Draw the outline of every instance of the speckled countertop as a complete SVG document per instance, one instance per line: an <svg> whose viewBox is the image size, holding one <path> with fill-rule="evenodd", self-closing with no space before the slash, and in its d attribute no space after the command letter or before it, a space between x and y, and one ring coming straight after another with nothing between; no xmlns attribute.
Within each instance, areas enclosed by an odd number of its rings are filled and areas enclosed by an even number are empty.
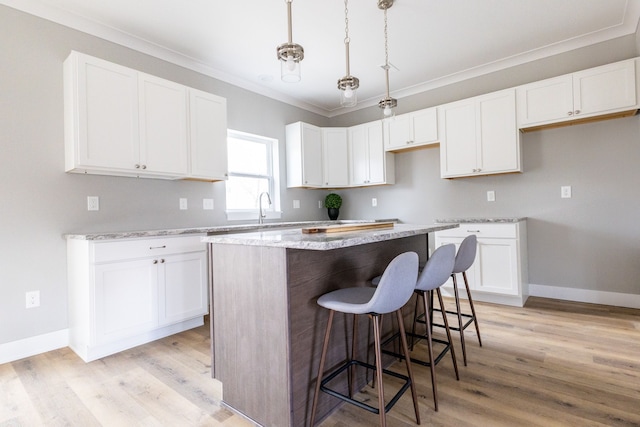
<svg viewBox="0 0 640 427"><path fill-rule="evenodd" d="M397 219L378 219L374 220L349 220L325 221L274 222L261 224L254 223L246 224L188 228L133 231L107 232L87 233L68 233L62 236L66 239L93 240L107 240L151 237L174 236L194 234L231 233L248 231L260 229L277 229L329 225L359 223L382 222L397 222Z"/></svg>
<svg viewBox="0 0 640 427"><path fill-rule="evenodd" d="M458 224L440 224L426 225L404 224L394 224L393 228L364 230L348 232L305 234L300 228L294 229L278 229L265 231L244 233L211 235L202 239L210 243L291 248L292 249L319 250L328 250L354 246L429 233L442 230L458 227Z"/></svg>
<svg viewBox="0 0 640 427"><path fill-rule="evenodd" d="M506 217L502 218L498 217L492 218L483 218L480 217L476 218L458 218L440 219L436 219L435 223L515 223L524 221L528 218L525 217Z"/></svg>

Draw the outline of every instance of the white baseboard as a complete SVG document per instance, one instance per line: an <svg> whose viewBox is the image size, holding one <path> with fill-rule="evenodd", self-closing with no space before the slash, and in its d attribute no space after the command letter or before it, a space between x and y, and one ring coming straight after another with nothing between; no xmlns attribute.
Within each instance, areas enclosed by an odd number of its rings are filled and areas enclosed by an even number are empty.
<svg viewBox="0 0 640 427"><path fill-rule="evenodd" d="M632 308L636 309L640 309L640 295L636 294L628 294L603 291L599 291L542 285L529 284L529 295L531 296L590 303Z"/></svg>
<svg viewBox="0 0 640 427"><path fill-rule="evenodd" d="M6 363L68 346L69 342L69 338L68 329L58 331L3 344L0 344L0 364Z"/></svg>

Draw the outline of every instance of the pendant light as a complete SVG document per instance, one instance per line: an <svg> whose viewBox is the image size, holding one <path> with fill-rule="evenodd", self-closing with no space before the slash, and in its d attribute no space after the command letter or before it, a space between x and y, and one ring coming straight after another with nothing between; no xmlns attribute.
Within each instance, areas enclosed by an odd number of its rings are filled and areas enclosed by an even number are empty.
<svg viewBox="0 0 640 427"><path fill-rule="evenodd" d="M340 91L340 104L344 107L354 107L357 103L357 95L356 91L359 86L359 78L350 75L350 69L349 46L350 42L348 20L348 0L344 0L345 8L345 36L344 40L346 59L346 75L338 80L337 86Z"/></svg>
<svg viewBox="0 0 640 427"><path fill-rule="evenodd" d="M385 63L382 68L384 69L386 82L386 97L379 101L378 105L383 111L384 118L392 118L395 113L394 109L397 105L397 100L389 96L389 71L390 67L388 57L388 45L387 22L387 11L393 4L395 0L378 0L378 8L384 10L384 28L385 50Z"/></svg>
<svg viewBox="0 0 640 427"><path fill-rule="evenodd" d="M304 57L304 50L302 46L292 42L292 29L291 6L292 0L284 0L287 5L288 19L288 42L282 44L277 47L277 52L278 58L281 62L281 80L287 82L299 82L301 78L300 71L300 63Z"/></svg>

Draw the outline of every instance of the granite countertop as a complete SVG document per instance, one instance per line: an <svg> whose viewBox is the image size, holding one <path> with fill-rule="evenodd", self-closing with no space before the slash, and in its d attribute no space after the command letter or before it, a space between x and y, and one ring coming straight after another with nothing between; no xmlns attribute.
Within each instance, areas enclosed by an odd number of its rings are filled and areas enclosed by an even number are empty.
<svg viewBox="0 0 640 427"><path fill-rule="evenodd" d="M364 230L347 232L304 234L300 228L294 229L280 229L256 232L232 234L210 235L204 238L203 241L216 244L225 244L259 246L276 247L312 250L328 250L354 246L406 237L428 233L458 227L458 224L436 224L430 225L394 224L393 228Z"/></svg>
<svg viewBox="0 0 640 427"><path fill-rule="evenodd" d="M68 233L63 235L64 239L94 240L108 240L134 238L173 236L196 234L234 233L262 229L300 228L301 227L359 223L384 222L397 222L397 219L378 219L374 220L359 220L315 221L281 222L273 222L261 224L254 223L246 224L188 228L133 231L105 232L87 233Z"/></svg>
<svg viewBox="0 0 640 427"><path fill-rule="evenodd" d="M524 221L528 218L524 217L500 217L486 218L478 217L476 218L464 218L442 219L436 219L435 223L515 223Z"/></svg>

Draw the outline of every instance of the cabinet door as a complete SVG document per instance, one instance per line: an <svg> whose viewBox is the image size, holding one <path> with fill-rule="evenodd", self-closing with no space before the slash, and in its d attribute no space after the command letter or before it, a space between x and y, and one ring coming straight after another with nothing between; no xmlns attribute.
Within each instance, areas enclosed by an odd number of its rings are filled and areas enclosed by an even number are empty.
<svg viewBox="0 0 640 427"><path fill-rule="evenodd" d="M161 326L186 320L198 316L202 316L208 312L207 283L207 268L206 251L161 257L159 261L159 277L158 281L159 291L158 301L159 307L159 322Z"/></svg>
<svg viewBox="0 0 640 427"><path fill-rule="evenodd" d="M348 145L347 128L322 128L323 144L324 187L345 187L349 185L349 166Z"/></svg>
<svg viewBox="0 0 640 427"><path fill-rule="evenodd" d="M476 105L475 101L458 102L442 106L440 112L440 118L442 137L440 148L441 162L441 176L444 178L458 176L469 175L474 173L477 165L477 148Z"/></svg>
<svg viewBox="0 0 640 427"><path fill-rule="evenodd" d="M414 112L410 114L410 125L413 144L417 144L421 145L434 143L439 141L437 109L435 107Z"/></svg>
<svg viewBox="0 0 640 427"><path fill-rule="evenodd" d="M480 145L478 152L477 167L476 171L483 174L521 171L519 133L517 128L516 119L515 90L508 90L479 98L478 102L480 126Z"/></svg>
<svg viewBox="0 0 640 427"><path fill-rule="evenodd" d="M365 124L367 142L368 164L369 173L368 184L381 184L386 182L385 159L385 152L384 147L382 123L381 121Z"/></svg>
<svg viewBox="0 0 640 427"><path fill-rule="evenodd" d="M392 150L404 149L412 143L411 122L410 114L403 114L384 121L384 123L387 140L385 149Z"/></svg>
<svg viewBox="0 0 640 427"><path fill-rule="evenodd" d="M65 62L65 134L66 170L70 171L76 168L118 169L131 170L139 159L138 94L137 72L124 67L74 52Z"/></svg>
<svg viewBox="0 0 640 427"><path fill-rule="evenodd" d="M140 102L140 134L141 144L139 169L142 169L142 174L149 173L158 173L163 175L186 176L188 171L187 142L187 89L182 85L141 73L139 78Z"/></svg>
<svg viewBox="0 0 640 427"><path fill-rule="evenodd" d="M152 258L133 261L123 261L96 265L94 269L95 277L95 294L92 302L95 307L95 332L93 344L103 344L149 331L157 326L158 320L157 291L158 269Z"/></svg>
<svg viewBox="0 0 640 427"><path fill-rule="evenodd" d="M227 128L226 99L215 95L189 88L189 112L190 118L189 139L190 159L189 178L209 180L226 180L228 176L227 153Z"/></svg>
<svg viewBox="0 0 640 427"><path fill-rule="evenodd" d="M369 179L368 141L367 140L367 130L365 125L360 125L349 128L349 155L351 167L350 170L350 177L351 185L363 185L367 183Z"/></svg>
<svg viewBox="0 0 640 427"><path fill-rule="evenodd" d="M478 243L477 254L475 263L477 268L474 279L473 289L485 292L489 292L510 295L519 295L518 268L518 257L517 244L515 239L487 239L479 238Z"/></svg>
<svg viewBox="0 0 640 427"><path fill-rule="evenodd" d="M622 109L632 107L637 104L636 93L635 60L629 60L574 73L573 83L574 99L574 114L578 116L596 113L604 113L611 110Z"/></svg>
<svg viewBox="0 0 640 427"><path fill-rule="evenodd" d="M566 75L525 85L517 88L518 116L518 122L520 127L563 119L567 119L573 117L573 81L571 75Z"/></svg>

